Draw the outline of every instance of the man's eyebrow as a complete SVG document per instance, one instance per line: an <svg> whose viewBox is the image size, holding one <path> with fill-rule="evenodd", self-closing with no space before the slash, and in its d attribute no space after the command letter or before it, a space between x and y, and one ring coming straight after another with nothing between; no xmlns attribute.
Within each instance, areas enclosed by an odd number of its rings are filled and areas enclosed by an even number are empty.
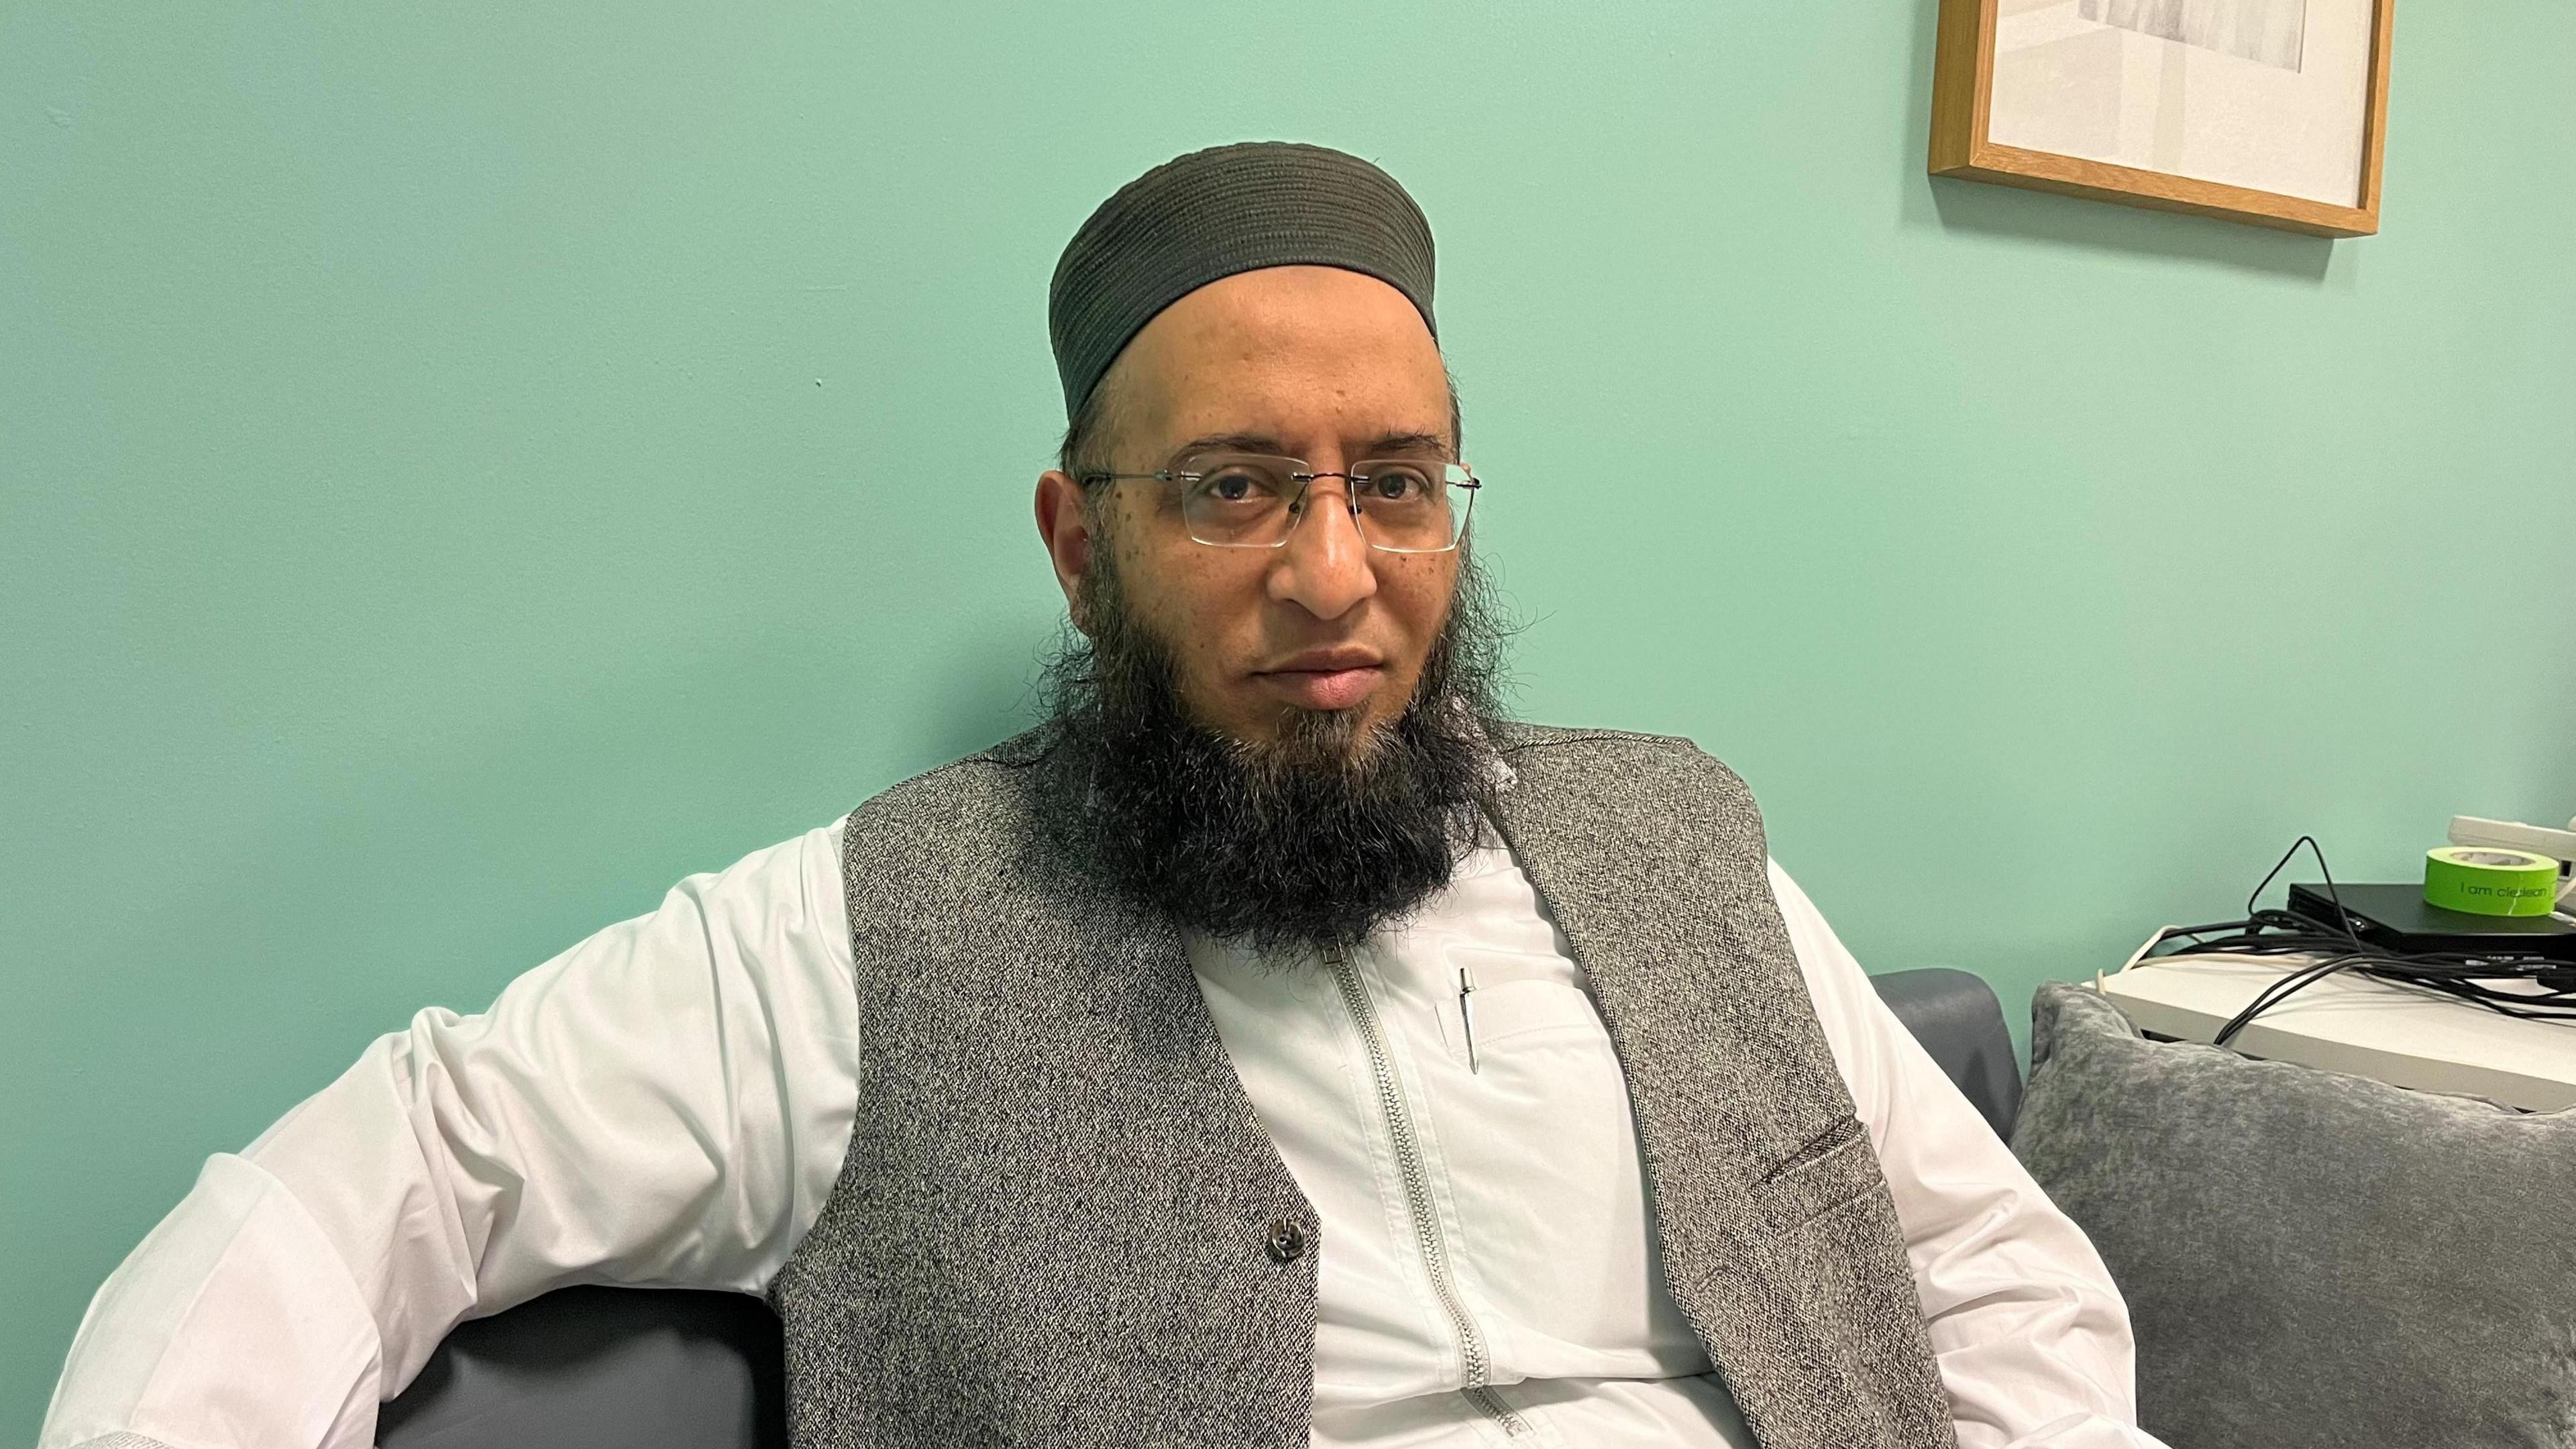
<svg viewBox="0 0 2576 1449"><path fill-rule="evenodd" d="M1239 452L1272 455L1285 455L1286 449L1275 437L1254 433L1237 432L1202 435L1183 444L1177 451L1176 456L1204 452Z"/></svg>
<svg viewBox="0 0 2576 1449"><path fill-rule="evenodd" d="M1423 453L1445 454L1448 446L1446 438L1437 432L1403 431L1377 435L1351 454L1355 458L1400 457ZM1248 432L1204 434L1185 443L1176 452L1176 456L1205 452L1241 452L1280 456L1293 456L1275 436Z"/></svg>
<svg viewBox="0 0 2576 1449"><path fill-rule="evenodd" d="M1384 434L1371 441L1360 453L1364 457L1401 456L1419 453L1445 453L1449 445L1445 436L1436 433L1414 431Z"/></svg>

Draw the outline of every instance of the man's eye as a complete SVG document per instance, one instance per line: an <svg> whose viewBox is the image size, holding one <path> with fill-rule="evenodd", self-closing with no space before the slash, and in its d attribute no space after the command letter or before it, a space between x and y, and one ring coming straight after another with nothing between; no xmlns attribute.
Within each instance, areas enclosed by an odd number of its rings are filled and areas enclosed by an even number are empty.
<svg viewBox="0 0 2576 1449"><path fill-rule="evenodd" d="M1427 478L1413 469L1395 468L1371 475L1367 481L1366 493L1371 500L1389 502L1406 501L1421 498L1428 490Z"/></svg>
<svg viewBox="0 0 2576 1449"><path fill-rule="evenodd" d="M1198 491L1204 497L1224 503L1241 503L1261 500L1274 491L1257 472L1235 469L1212 474L1201 480Z"/></svg>

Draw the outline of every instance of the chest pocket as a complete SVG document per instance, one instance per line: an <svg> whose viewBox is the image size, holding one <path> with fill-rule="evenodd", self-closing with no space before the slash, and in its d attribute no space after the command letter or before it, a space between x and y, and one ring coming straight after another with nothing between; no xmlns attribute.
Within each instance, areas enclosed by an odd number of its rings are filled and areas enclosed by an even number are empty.
<svg viewBox="0 0 2576 1449"><path fill-rule="evenodd" d="M1607 1046L1606 1032L1589 994L1580 987L1556 981L1531 979L1482 985L1473 993L1474 1037L1480 1051L1500 1050L1507 1045L1537 1045L1543 1042L1594 1039Z"/></svg>
<svg viewBox="0 0 2576 1449"><path fill-rule="evenodd" d="M1793 1233L1816 1227L1856 1204L1887 1197L1884 1174L1868 1144L1866 1129L1855 1116L1844 1116L1763 1174L1756 1184L1756 1195L1764 1200L1780 1232Z"/></svg>

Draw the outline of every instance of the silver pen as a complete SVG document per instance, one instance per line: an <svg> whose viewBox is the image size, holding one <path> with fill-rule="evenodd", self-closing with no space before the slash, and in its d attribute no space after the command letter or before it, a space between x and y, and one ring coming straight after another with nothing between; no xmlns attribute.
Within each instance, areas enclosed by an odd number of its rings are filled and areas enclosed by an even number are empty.
<svg viewBox="0 0 2576 1449"><path fill-rule="evenodd" d="M1459 1003L1471 1073L1478 1073L1480 1069L1475 1046L1472 1001L1475 986L1470 971L1462 965L1459 969Z"/></svg>

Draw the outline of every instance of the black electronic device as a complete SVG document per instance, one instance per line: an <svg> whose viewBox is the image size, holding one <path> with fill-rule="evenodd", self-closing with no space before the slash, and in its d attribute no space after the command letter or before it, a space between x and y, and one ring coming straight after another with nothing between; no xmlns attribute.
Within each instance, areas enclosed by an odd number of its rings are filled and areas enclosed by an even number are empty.
<svg viewBox="0 0 2576 1449"><path fill-rule="evenodd" d="M2287 909L2332 931L2347 929L2370 946L2402 955L2438 953L2576 963L2576 926L2559 916L2503 917L2456 912L2427 904L2421 884L2337 883L2332 893L2322 884L2291 884ZM2344 908L2340 922L2334 901L2339 897Z"/></svg>

